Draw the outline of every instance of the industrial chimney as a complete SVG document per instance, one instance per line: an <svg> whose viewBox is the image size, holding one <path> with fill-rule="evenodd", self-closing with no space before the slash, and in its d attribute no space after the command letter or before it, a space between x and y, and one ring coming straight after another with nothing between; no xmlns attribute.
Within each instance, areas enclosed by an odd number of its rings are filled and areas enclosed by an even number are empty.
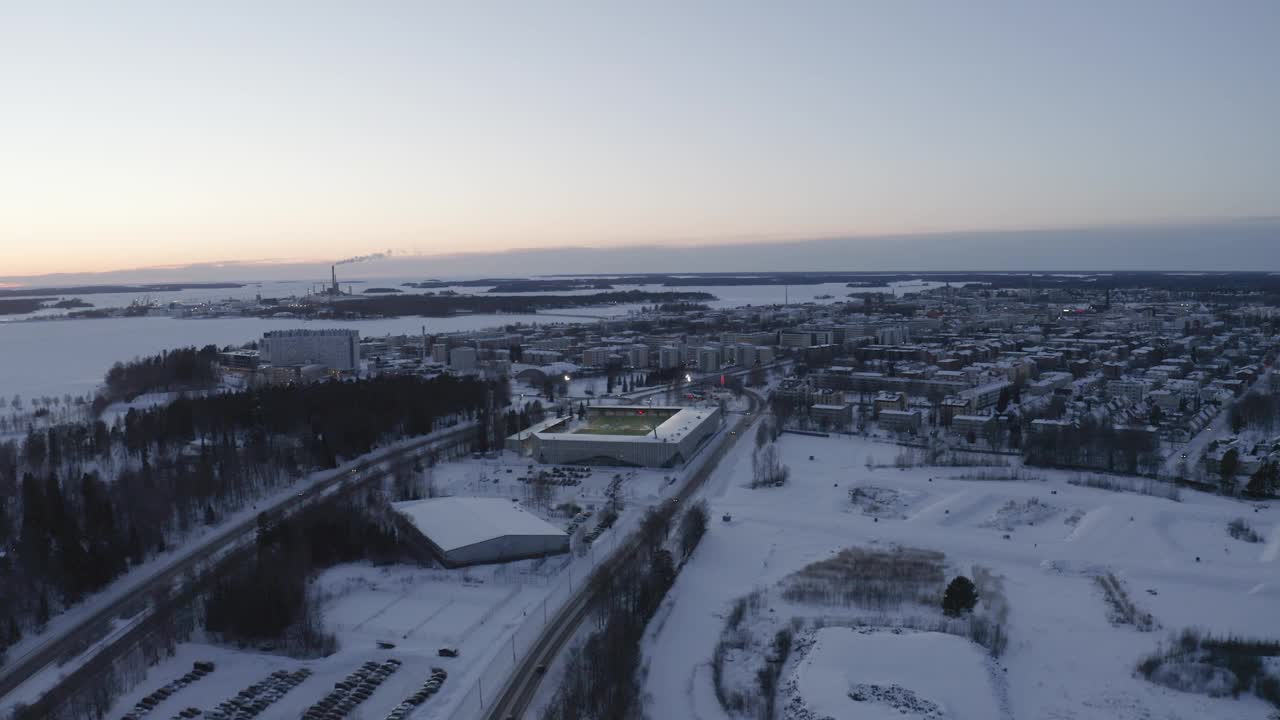
<svg viewBox="0 0 1280 720"><path fill-rule="evenodd" d="M338 296L340 293L339 287L336 278L336 266L331 265L332 282L331 293L334 296Z"/></svg>

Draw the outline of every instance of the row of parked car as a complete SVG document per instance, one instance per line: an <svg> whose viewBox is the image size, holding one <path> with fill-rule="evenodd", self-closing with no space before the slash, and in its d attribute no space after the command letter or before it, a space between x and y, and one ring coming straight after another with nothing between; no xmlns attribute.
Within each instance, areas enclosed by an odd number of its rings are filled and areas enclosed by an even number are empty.
<svg viewBox="0 0 1280 720"><path fill-rule="evenodd" d="M582 481L591 477L592 472L589 468L573 467L555 467L548 469L535 469L531 465L525 474L517 479L522 482L527 483L533 482L540 475L545 475L547 483L552 485L570 487L580 485Z"/></svg>
<svg viewBox="0 0 1280 720"><path fill-rule="evenodd" d="M295 671L277 670L262 680L253 684L242 690L235 696L221 703L213 710L207 712L205 716L209 720L252 720L312 674L310 669L303 668Z"/></svg>
<svg viewBox="0 0 1280 720"><path fill-rule="evenodd" d="M565 533L572 537L576 530L588 520L593 514L591 510L585 510L576 514L566 528Z"/></svg>
<svg viewBox="0 0 1280 720"><path fill-rule="evenodd" d="M447 677L447 672L442 668L434 667L429 678L413 695L398 705L387 715L386 720L403 720L419 705L423 703L438 691Z"/></svg>
<svg viewBox="0 0 1280 720"><path fill-rule="evenodd" d="M157 706L176 692L201 679L215 670L215 664L211 662L196 661L190 671L154 691L141 699L129 712L122 716L121 720L138 720L146 716ZM177 717L193 717L201 712L197 709L189 708L179 713ZM195 714L184 715L181 713L189 713L195 709Z"/></svg>
<svg viewBox="0 0 1280 720"><path fill-rule="evenodd" d="M608 512L603 512L597 525L585 533L583 540L587 545L591 544L604 532L612 527L617 517L616 513ZM612 502L616 499L621 490L622 479L622 475L615 475L606 489L606 494Z"/></svg>
<svg viewBox="0 0 1280 720"><path fill-rule="evenodd" d="M400 667L401 661L393 658L382 662L368 661L337 683L332 691L303 713L304 720L339 720L346 717L358 705L369 698L376 689L393 673Z"/></svg>

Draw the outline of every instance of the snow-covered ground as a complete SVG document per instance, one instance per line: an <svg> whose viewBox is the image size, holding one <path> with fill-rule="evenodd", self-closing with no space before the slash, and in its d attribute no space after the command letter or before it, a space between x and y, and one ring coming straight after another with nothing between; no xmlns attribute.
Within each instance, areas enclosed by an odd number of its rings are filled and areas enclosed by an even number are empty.
<svg viewBox="0 0 1280 720"><path fill-rule="evenodd" d="M814 717L855 718L862 720L893 720L915 717L939 720L946 718L996 718L1001 715L984 666L988 661L977 646L963 638L936 632L860 632L846 627L831 627L818 630L813 645L793 673L794 691ZM942 668L943 672L921 672L922 657Z"/></svg>
<svg viewBox="0 0 1280 720"><path fill-rule="evenodd" d="M1277 638L1280 628L1275 611L1280 604L1280 509L1186 491L1179 501L1070 485L1071 473L1028 469L1020 481L959 480L975 468L867 469L867 460L892 464L899 447L855 437L823 438L788 434L777 441L784 462L792 466L791 483L779 489L749 489L752 447L746 442L724 461L705 489L715 521L683 572L646 638L644 692L650 717L727 718L713 691L710 661L734 601L753 592L771 588L803 567L849 547L908 546L944 552L949 575L981 564L1002 577L1009 608L1008 650L996 663L1005 688L1011 718L1266 718L1271 712L1258 698L1218 699L1166 690L1134 675L1135 664L1176 630L1193 625L1213 632ZM894 641L891 649L876 647L870 664L843 660L822 672L835 673L849 683L895 683L948 710L947 718L995 718L977 698L956 699L937 686L936 677L958 672L947 650ZM1153 633L1115 624L1095 577L1108 571L1121 580L1140 611L1151 613L1162 630ZM1267 542L1251 544L1230 538L1226 525L1236 517L1244 517ZM876 511L850 501L852 487L877 488ZM905 664L901 673L876 670L875 653L883 651ZM832 650L832 660L868 651L862 639ZM788 663L784 683L802 661L810 671L825 656L810 654ZM835 717L875 717L849 711L830 713ZM990 476L1008 475L1010 468L995 468Z"/></svg>
<svg viewBox="0 0 1280 720"><path fill-rule="evenodd" d="M554 469L555 466L533 464L526 458L519 458L513 453L504 451L493 459L470 459L438 465L430 471L437 491L448 495L489 496L505 497L526 500L528 485L520 480L531 472ZM624 501L652 504L671 492L678 471L657 469L596 467L586 469L586 475L578 480L578 484L555 486L551 507L565 503L573 503L587 509L598 507L607 500L607 489L616 477L621 477L620 496ZM559 518L541 508L530 508L560 527L565 527L568 518Z"/></svg>

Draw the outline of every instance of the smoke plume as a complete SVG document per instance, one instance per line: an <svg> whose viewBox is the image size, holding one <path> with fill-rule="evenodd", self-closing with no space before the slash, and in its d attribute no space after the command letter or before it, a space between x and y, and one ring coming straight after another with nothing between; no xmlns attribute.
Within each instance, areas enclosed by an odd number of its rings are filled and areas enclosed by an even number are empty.
<svg viewBox="0 0 1280 720"><path fill-rule="evenodd" d="M391 257L392 251L387 249L387 251L358 256L353 257L337 261L334 265L341 265L358 263L383 259Z"/></svg>

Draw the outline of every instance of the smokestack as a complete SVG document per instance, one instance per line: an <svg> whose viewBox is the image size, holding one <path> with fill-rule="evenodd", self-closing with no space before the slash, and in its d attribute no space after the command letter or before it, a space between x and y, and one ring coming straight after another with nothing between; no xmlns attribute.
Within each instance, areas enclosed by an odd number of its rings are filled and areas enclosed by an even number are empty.
<svg viewBox="0 0 1280 720"><path fill-rule="evenodd" d="M332 283L332 295L336 296L340 293L336 278L336 265L331 265Z"/></svg>

